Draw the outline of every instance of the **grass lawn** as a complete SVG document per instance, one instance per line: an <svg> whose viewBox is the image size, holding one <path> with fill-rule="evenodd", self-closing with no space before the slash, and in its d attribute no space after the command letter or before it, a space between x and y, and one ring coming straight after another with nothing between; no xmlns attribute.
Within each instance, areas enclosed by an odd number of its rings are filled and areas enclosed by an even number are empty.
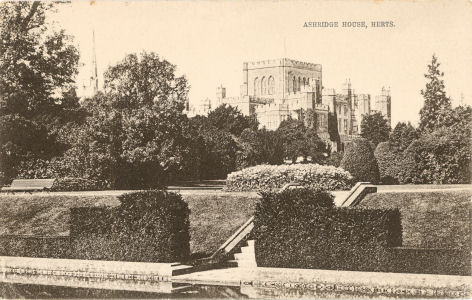
<svg viewBox="0 0 472 300"><path fill-rule="evenodd" d="M210 254L213 252L242 225L253 215L256 200L259 198L255 193L221 193L206 195L182 195L189 205L191 211L190 218L190 228L191 240L190 245L192 253L201 253Z"/></svg>
<svg viewBox="0 0 472 300"><path fill-rule="evenodd" d="M472 191L432 191L430 192L380 193L367 195L359 206L373 208L398 208L401 212L403 232L403 245L409 247L448 248L471 248L471 233L472 207L471 203Z"/></svg>
<svg viewBox="0 0 472 300"><path fill-rule="evenodd" d="M65 236L69 234L69 208L73 207L96 206L114 206L120 204L115 195L101 195L97 196L85 195L65 195L49 193L51 194L0 195L0 235L12 234L48 236ZM191 212L190 217L191 251L195 254L210 254L214 251L240 226L252 215L255 206L255 202L258 197L256 193L230 193L220 192L198 193L192 194L188 192L182 192L184 200L188 203Z"/></svg>
<svg viewBox="0 0 472 300"><path fill-rule="evenodd" d="M29 235L52 236L65 236L69 234L69 208L75 207L94 206L114 206L120 204L115 196L77 196L55 195L52 193L43 195L39 194L27 195L0 195L0 235L10 234Z"/></svg>
<svg viewBox="0 0 472 300"><path fill-rule="evenodd" d="M472 196L472 191L432 191L430 192L412 192L380 193L367 195L360 205L364 207L379 208L399 208L402 214L403 236L403 246L418 247L451 248L470 247L471 219L472 212L470 200ZM69 195L49 193L51 194L0 195L0 235L10 234L33 235L64 236L69 234L69 208L74 207L107 205L112 206L119 204L115 194L109 195L103 194L94 196L89 193L85 195ZM240 226L252 215L258 197L256 193L229 193L218 191L205 191L199 192L183 191L181 192L191 211L190 218L191 250L193 254L211 254Z"/></svg>

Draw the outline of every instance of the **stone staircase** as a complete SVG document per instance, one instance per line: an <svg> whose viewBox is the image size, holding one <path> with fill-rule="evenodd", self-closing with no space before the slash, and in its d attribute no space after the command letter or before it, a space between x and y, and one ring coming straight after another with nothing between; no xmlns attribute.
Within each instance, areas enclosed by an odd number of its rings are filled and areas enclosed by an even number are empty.
<svg viewBox="0 0 472 300"><path fill-rule="evenodd" d="M257 267L257 265L255 255L255 241L253 240L247 240L246 245L241 247L240 250L242 252L234 253L234 260L232 260L228 261L229 265L230 266L244 268L253 268Z"/></svg>

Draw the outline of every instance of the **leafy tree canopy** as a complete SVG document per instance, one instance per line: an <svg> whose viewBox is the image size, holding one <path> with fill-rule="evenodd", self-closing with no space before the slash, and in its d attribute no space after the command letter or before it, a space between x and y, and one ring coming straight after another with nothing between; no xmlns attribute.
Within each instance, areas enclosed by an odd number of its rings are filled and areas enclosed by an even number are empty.
<svg viewBox="0 0 472 300"><path fill-rule="evenodd" d="M389 137L390 131L391 129L388 123L387 119L384 118L380 112L375 112L377 113L366 115L364 116L361 123L361 136L371 142L376 146L381 142L387 141Z"/></svg>
<svg viewBox="0 0 472 300"><path fill-rule="evenodd" d="M229 105L223 104L218 107L214 110L209 113L208 118L209 123L220 130L224 130L238 136L241 134L244 129L249 128L257 130L258 125L257 121L254 117L244 116L238 109L234 107Z"/></svg>
<svg viewBox="0 0 472 300"><path fill-rule="evenodd" d="M389 137L389 142L391 146L399 151L403 151L408 148L411 142L419 137L418 131L414 128L410 122L407 123L403 122L399 122L391 133Z"/></svg>
<svg viewBox="0 0 472 300"><path fill-rule="evenodd" d="M285 156L295 162L299 156L303 156L306 162L309 156L313 162L320 162L324 154L329 151L323 141L317 136L315 129L306 127L303 121L290 119L281 122L276 132L280 137L283 142L284 152Z"/></svg>
<svg viewBox="0 0 472 300"><path fill-rule="evenodd" d="M90 113L85 125L77 135L79 139L71 153L84 158L89 166L98 169L97 164L103 170L104 178L110 181L112 187L119 188L155 187L165 183L182 169L185 160L191 160L191 141L188 118L182 113L187 99L188 86L185 77L177 77L175 73L176 67L164 59L159 58L157 54L144 52L140 55L132 54L126 56L122 61L111 67L104 73L105 91L84 102L84 108ZM85 167L84 172L89 172L90 167Z"/></svg>
<svg viewBox="0 0 472 300"><path fill-rule="evenodd" d="M54 10L54 4L45 2L33 2L20 1L16 2L7 2L0 4L0 96L0 114L18 114L28 117L47 111L51 106L60 105L71 105L77 108L77 102L70 103L71 98L68 94L73 87L79 58L78 50L71 42L71 37L65 34L64 30L54 31L46 19L47 12Z"/></svg>

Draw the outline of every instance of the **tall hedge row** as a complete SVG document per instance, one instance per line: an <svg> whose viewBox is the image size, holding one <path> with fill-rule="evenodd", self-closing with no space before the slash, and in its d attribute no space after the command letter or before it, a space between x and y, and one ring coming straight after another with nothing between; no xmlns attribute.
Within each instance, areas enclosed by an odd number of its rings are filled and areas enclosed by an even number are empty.
<svg viewBox="0 0 472 300"><path fill-rule="evenodd" d="M17 256L32 257L55 258L71 258L72 254L71 241L69 237L47 237L27 236L5 235L0 237L0 256Z"/></svg>
<svg viewBox="0 0 472 300"><path fill-rule="evenodd" d="M306 187L317 188L327 190L345 190L350 188L353 184L352 177L349 173L339 168L332 166L326 166L315 164L293 164L289 165L260 165L248 168L235 172L229 174L226 181L226 190L231 191L250 191L273 190L279 189L288 183L294 182L299 183Z"/></svg>
<svg viewBox="0 0 472 300"><path fill-rule="evenodd" d="M400 210L379 209L335 208L332 204L332 197L326 192L314 190L287 190L281 193L262 193L262 197L256 208L253 235L255 242L256 259L258 266L265 267L305 268L365 271L429 273L470 275L470 254L455 249L410 249L402 248L402 231Z"/></svg>
<svg viewBox="0 0 472 300"><path fill-rule="evenodd" d="M162 262L180 261L188 257L190 252L189 217L188 205L179 194L157 190L136 192L125 194L118 197L121 203L118 207L94 208L75 208L71 210L71 235L76 258L83 259L93 259Z"/></svg>
<svg viewBox="0 0 472 300"><path fill-rule="evenodd" d="M0 236L0 255L14 256L64 258L100 260L138 261L147 262L170 262L186 260L190 254L189 215L189 207L179 194L156 190L129 193L119 196L121 205L114 207L95 207L71 208L70 229L70 236L45 238L37 237L7 236Z"/></svg>

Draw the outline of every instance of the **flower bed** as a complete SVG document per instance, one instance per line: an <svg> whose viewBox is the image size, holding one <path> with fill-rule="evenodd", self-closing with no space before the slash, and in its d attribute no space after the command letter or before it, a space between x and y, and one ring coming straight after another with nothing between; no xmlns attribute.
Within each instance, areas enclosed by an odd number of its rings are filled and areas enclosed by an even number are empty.
<svg viewBox="0 0 472 300"><path fill-rule="evenodd" d="M353 184L352 176L345 170L331 166L326 166L315 164L293 164L291 165L260 165L248 168L235 172L229 174L226 181L226 190L231 191L247 191L270 190L278 189L289 183L294 182L302 184L303 186L327 190L348 190Z"/></svg>

